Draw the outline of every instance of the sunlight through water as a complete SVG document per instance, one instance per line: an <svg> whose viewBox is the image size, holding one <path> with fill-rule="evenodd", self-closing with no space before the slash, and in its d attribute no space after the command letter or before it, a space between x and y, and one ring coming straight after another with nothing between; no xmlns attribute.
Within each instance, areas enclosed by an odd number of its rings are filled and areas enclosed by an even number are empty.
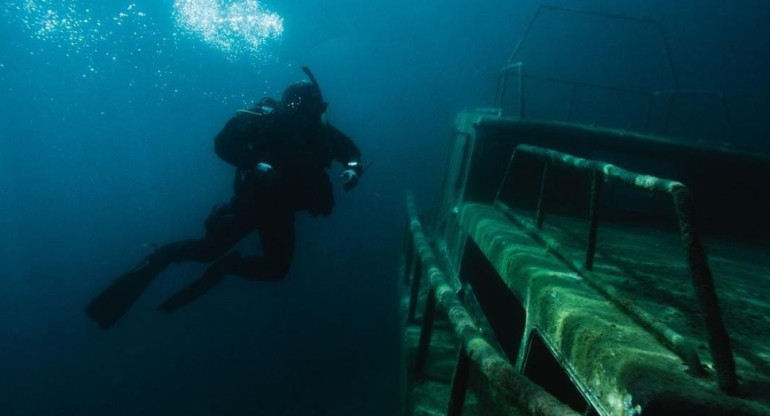
<svg viewBox="0 0 770 416"><path fill-rule="evenodd" d="M263 46L266 41L279 39L283 31L283 20L279 15L268 10L258 0L175 0L175 20L180 29L195 36L199 37L209 44L228 54L231 58L236 58L246 54L261 52Z"/></svg>
<svg viewBox="0 0 770 416"><path fill-rule="evenodd" d="M247 102L251 98L231 92L237 88L224 92L211 90L195 76L195 65L189 65L189 59L200 60L198 44L203 44L226 61L236 61L256 69L272 58L269 45L281 38L283 31L283 18L265 7L264 3L256 0L176 0L161 9L166 13L159 13L157 8L144 9L141 2L122 1L101 3L97 0L20 0L0 3L0 23L19 30L20 37L5 39L7 48L22 56L30 66L41 69L58 68L61 79L73 82L77 88L109 81L112 86L145 91L152 89L166 93L156 98L159 102L187 93L202 94L202 98L225 102ZM0 74L12 71L19 63L0 54ZM28 37L32 42L24 43L23 37Z"/></svg>

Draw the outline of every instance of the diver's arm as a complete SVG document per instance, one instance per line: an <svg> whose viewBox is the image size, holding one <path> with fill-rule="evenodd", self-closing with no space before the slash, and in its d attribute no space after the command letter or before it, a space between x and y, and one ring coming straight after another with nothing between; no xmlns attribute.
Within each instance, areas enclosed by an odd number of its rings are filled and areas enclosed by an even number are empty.
<svg viewBox="0 0 770 416"><path fill-rule="evenodd" d="M221 159L234 166L240 169L253 169L260 160L261 155L259 150L258 135L254 134L252 122L242 115L237 115L229 120L221 131L215 138L215 152Z"/></svg>
<svg viewBox="0 0 770 416"><path fill-rule="evenodd" d="M332 143L332 150L334 159L341 163L346 170L352 170L356 175L360 176L363 172L363 165L361 159L361 154L358 148L352 140L337 129L331 126L329 126Z"/></svg>
<svg viewBox="0 0 770 416"><path fill-rule="evenodd" d="M343 182L343 186L346 191L354 188L357 184L360 177L363 173L363 165L361 159L361 153L353 141L348 137L334 127L329 126L331 136L333 157L344 166L344 170L340 177Z"/></svg>

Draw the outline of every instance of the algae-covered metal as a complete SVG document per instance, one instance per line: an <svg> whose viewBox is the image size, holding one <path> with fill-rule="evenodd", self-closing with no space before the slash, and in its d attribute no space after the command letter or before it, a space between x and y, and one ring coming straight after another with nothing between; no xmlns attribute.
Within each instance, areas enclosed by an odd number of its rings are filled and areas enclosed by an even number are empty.
<svg viewBox="0 0 770 416"><path fill-rule="evenodd" d="M445 311L466 354L480 369L489 382L498 389L506 399L529 410L533 415L552 416L578 415L579 414L560 402L541 388L517 372L509 362L486 341L472 318L447 281L425 237L417 215L413 199L410 197L407 202L408 217L413 245L423 264L430 282L430 291L426 309L431 318L437 301ZM432 318L425 320L430 325L424 325L420 345L427 345L430 341ZM427 351L424 346L417 357L417 368L422 367Z"/></svg>
<svg viewBox="0 0 770 416"><path fill-rule="evenodd" d="M721 181L712 181L713 172L696 168L719 158L722 149L701 149L625 132L584 126L510 119L486 110L458 115L454 141L432 235L427 239L410 201L407 246L412 251L408 276L412 276L411 299L412 321L424 327L415 358L410 386L436 376L428 363L437 351L428 329L440 330L444 319L451 323L458 349L466 352L472 363L465 413L457 413L463 369L456 354L445 355L448 388L439 394L450 414L508 414L502 411L478 411L480 402L506 396L489 394L473 379L476 370L492 385L500 374L536 385L576 413L606 415L675 414L770 415L770 394L763 394L757 386L770 385L770 371L764 361L770 350L760 339L770 338L770 300L762 300L763 288L770 289L770 262L753 265L745 261L769 254L761 246L745 248L747 254L731 259L736 250L731 235L713 234L714 227L695 228L695 222L723 218L732 225L727 231L740 237L743 224L753 222L750 213L737 218L730 206L708 207L716 199L693 197L681 179L694 183L696 189L736 182L736 178L770 169L770 160L729 150L712 166L746 160L740 169L723 173ZM679 166L675 180L658 179L660 164L647 163L647 156L666 154L669 161L686 157L692 162ZM595 161L556 150L521 145L541 142L582 155L610 149L607 161ZM612 158L648 168L641 175L621 167ZM716 299L718 293L725 315L723 329L712 327L714 314L722 321ZM703 244L704 238L715 265L713 282ZM724 326L736 343L734 367ZM750 305L760 308L743 316L741 305ZM416 405L414 414L437 414ZM667 196L667 204L655 202L658 194ZM510 164L515 149L521 161ZM544 179L543 159L549 167ZM662 217L645 215L647 209ZM641 189L636 196L627 189Z"/></svg>
<svg viewBox="0 0 770 416"><path fill-rule="evenodd" d="M590 223L585 270L591 270L595 251L598 222L597 204L599 184L604 180L616 180L638 189L667 194L672 197L681 239L685 247L693 285L706 325L720 388L729 393L735 393L738 384L735 372L735 365L728 335L724 325L710 269L699 233L696 226L691 194L688 188L680 182L632 172L605 162L585 159L548 149L527 145L520 145L515 148L500 187L505 187L511 165L515 162L517 154L525 153L543 160L546 166L556 164L572 169L592 172ZM685 343L678 338L672 340L664 335L671 331L666 329L660 331L662 338L678 349L690 365L691 371L698 375L702 373L699 360L691 347L683 347ZM543 190L542 186L537 216L537 228L542 228L543 217L542 206ZM652 328L656 326L650 318L638 318ZM545 171L541 182L546 183ZM589 274L579 269L584 277ZM621 304L632 305L628 302L618 302ZM630 310L636 310L631 305Z"/></svg>
<svg viewBox="0 0 770 416"><path fill-rule="evenodd" d="M662 24L652 20L542 4L537 10L505 66L501 69L493 107L462 111L456 118L446 168L429 235L424 232L411 198L407 205L406 279L410 284L405 342L409 364L409 415L579 414L609 416L688 414L707 415L770 415L770 221L770 190L762 181L770 176L770 157L739 148L724 95L719 91L681 90ZM556 15L601 19L647 28L658 34L670 82L649 89L615 84L605 79L563 79L551 72L541 73L519 53L536 20ZM671 114L674 100L700 96L723 110L726 129L708 129L703 137L684 137ZM626 114L614 121L601 117L603 108L577 111L577 91L636 97L635 106L643 114ZM537 94L537 85L559 85L560 93ZM499 402L524 404L519 410L494 405ZM706 117L679 122L709 123ZM543 104L557 96L564 102Z"/></svg>

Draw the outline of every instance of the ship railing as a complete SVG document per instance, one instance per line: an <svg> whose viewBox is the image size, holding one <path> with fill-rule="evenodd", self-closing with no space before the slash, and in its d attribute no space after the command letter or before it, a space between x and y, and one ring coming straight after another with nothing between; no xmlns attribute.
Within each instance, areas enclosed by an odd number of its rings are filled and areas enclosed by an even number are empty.
<svg viewBox="0 0 770 416"><path fill-rule="evenodd" d="M661 98L665 100L661 135L670 135L670 126L675 102L683 97L700 97L707 99L716 100L724 116L726 135L726 145L736 146L734 128L726 97L722 91L698 89L681 89L679 78L672 61L669 42L661 23L655 20L573 8L546 4L541 4L525 28L524 34L519 40L510 56L507 64L499 70L494 99L495 107L504 108L508 91L508 85L511 75L515 77L518 87L515 99L517 108L516 116L523 119L527 117L525 97L525 79L544 81L569 86L570 93L565 121L572 121L574 113L574 102L578 89L597 89L611 92L636 95L645 100L646 110L642 132L652 133L652 117L655 98ZM661 40L661 48L673 87L671 90L650 90L572 80L556 77L540 75L525 71L524 63L518 59L522 47L527 40L534 24L542 16L544 11L550 12L554 11L630 22L651 27L658 33Z"/></svg>
<svg viewBox="0 0 770 416"><path fill-rule="evenodd" d="M660 134L667 135L671 133L672 116L676 101L684 97L700 97L717 101L724 115L727 140L723 145L736 146L732 120L726 98L722 91L711 90L686 89L653 91L587 82L570 80L562 78L532 74L525 72L523 62L516 62L500 69L494 101L495 108L506 109L509 82L512 76L515 77L518 87L515 98L515 116L522 119L528 118L526 107L525 90L525 80L545 81L569 86L570 92L567 107L567 113L563 120L567 122L574 121L575 98L579 89L595 89L618 93L636 95L645 102L645 113L644 124L639 130L645 133L652 133L654 104L656 97L665 100L662 118L662 127L659 131ZM511 114L510 111L503 111L504 114Z"/></svg>
<svg viewBox="0 0 770 416"><path fill-rule="evenodd" d="M703 375L704 371L696 350L689 341L640 308L631 300L626 298L613 288L602 284L592 272L595 258L599 223L599 204L604 183L610 181L622 183L641 192L668 194L672 199L673 207L677 220L680 238L684 246L694 291L704 319L719 388L726 392L734 393L737 387L737 380L734 359L728 335L724 325L708 260L694 218L693 197L688 188L680 182L632 172L602 161L585 159L541 147L521 144L514 149L495 198L495 205L520 225L533 237L549 247L549 251L558 257L606 297L652 332L659 339L681 357L694 375ZM584 261L580 262L568 258L560 248L558 242L552 241L541 232L545 216L546 185L549 169L555 166L589 174L591 182L589 204L588 235ZM534 225L521 221L509 206L500 200L500 195L511 179L512 166L525 155L542 162L543 166L535 214Z"/></svg>
<svg viewBox="0 0 770 416"><path fill-rule="evenodd" d="M429 350L437 308L441 307L447 316L461 345L453 374L447 416L462 415L471 362L475 363L486 380L493 387L511 404L525 408L533 415L550 416L575 416L579 414L547 392L541 387L514 369L513 365L485 339L480 328L476 324L471 314L464 305L442 270L423 231L414 200L410 194L407 199L407 210L408 218L405 245L406 262L405 279L411 286L411 296L409 300L408 315L409 322L416 322L416 312L422 277L427 277L429 292L426 300L417 352L413 372L418 376L423 374Z"/></svg>

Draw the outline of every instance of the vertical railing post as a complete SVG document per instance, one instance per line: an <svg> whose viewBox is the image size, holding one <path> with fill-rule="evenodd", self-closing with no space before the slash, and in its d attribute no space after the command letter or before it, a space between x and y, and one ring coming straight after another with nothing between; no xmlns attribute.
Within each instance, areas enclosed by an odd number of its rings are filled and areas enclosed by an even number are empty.
<svg viewBox="0 0 770 416"><path fill-rule="evenodd" d="M735 363L729 338L722 317L710 268L708 264L706 254L695 225L692 195L684 186L673 188L671 193L674 201L682 241L684 245L696 296L702 311L708 335L708 339L720 389L733 395L738 387Z"/></svg>
<svg viewBox="0 0 770 416"><path fill-rule="evenodd" d="M503 98L505 94L507 85L508 76L507 69L503 68L498 78L498 87L496 92L495 103L496 107L503 108Z"/></svg>
<svg viewBox="0 0 770 416"><path fill-rule="evenodd" d="M436 300L432 291L430 289L426 302L421 331L417 352L414 371L415 375L419 376L423 375L424 370L433 330L433 324L435 316Z"/></svg>
<svg viewBox="0 0 770 416"><path fill-rule="evenodd" d="M460 346L456 366L453 374L452 381L450 398L447 412L447 416L460 416L463 411L468 382L470 366L470 360L464 348Z"/></svg>
<svg viewBox="0 0 770 416"><path fill-rule="evenodd" d="M585 272L589 271L593 266L597 236L599 207L601 186L605 177L626 183L636 188L654 192L662 192L672 196L676 213L680 236L684 245L695 294L704 318L718 383L720 389L729 394L735 394L739 386L734 357L721 312L711 271L706 254L695 223L694 205L690 191L681 183L631 172L606 163L578 158L551 150L520 144L514 150L514 156L520 151L538 156L545 161L541 191L538 203L537 228L542 229L543 201L548 162L570 166L580 171L590 170L593 174L589 234L589 247L586 254ZM667 341L670 348L684 359L693 372L699 372L701 366L698 355L685 339L664 326L654 322L649 318L642 318L642 312L636 308L630 309L614 295L602 289L609 298L637 317L650 329ZM507 170L511 170L513 156Z"/></svg>
<svg viewBox="0 0 770 416"><path fill-rule="evenodd" d="M404 245L405 255L404 283L407 284L411 281L414 265L414 248L413 235L410 228L410 222L408 218L407 221L405 235L405 241Z"/></svg>
<svg viewBox="0 0 770 416"><path fill-rule="evenodd" d="M413 323L416 319L415 317L419 294L419 291L421 283L422 271L423 273L422 260L417 256L413 270L412 283L411 283L409 304L408 313L408 321Z"/></svg>
<svg viewBox="0 0 770 416"><path fill-rule="evenodd" d="M545 191L546 185L549 166L550 162L546 160L543 168L540 189L537 206L536 220L536 224L538 229L542 229L543 222L544 218L544 207Z"/></svg>
<svg viewBox="0 0 770 416"><path fill-rule="evenodd" d="M595 255L597 242L598 222L599 206L602 187L602 184L604 180L604 174L598 170L593 170L591 177L592 181L591 188L591 196L589 212L589 226L588 245L586 253L585 266L587 270L593 270L594 259Z"/></svg>

